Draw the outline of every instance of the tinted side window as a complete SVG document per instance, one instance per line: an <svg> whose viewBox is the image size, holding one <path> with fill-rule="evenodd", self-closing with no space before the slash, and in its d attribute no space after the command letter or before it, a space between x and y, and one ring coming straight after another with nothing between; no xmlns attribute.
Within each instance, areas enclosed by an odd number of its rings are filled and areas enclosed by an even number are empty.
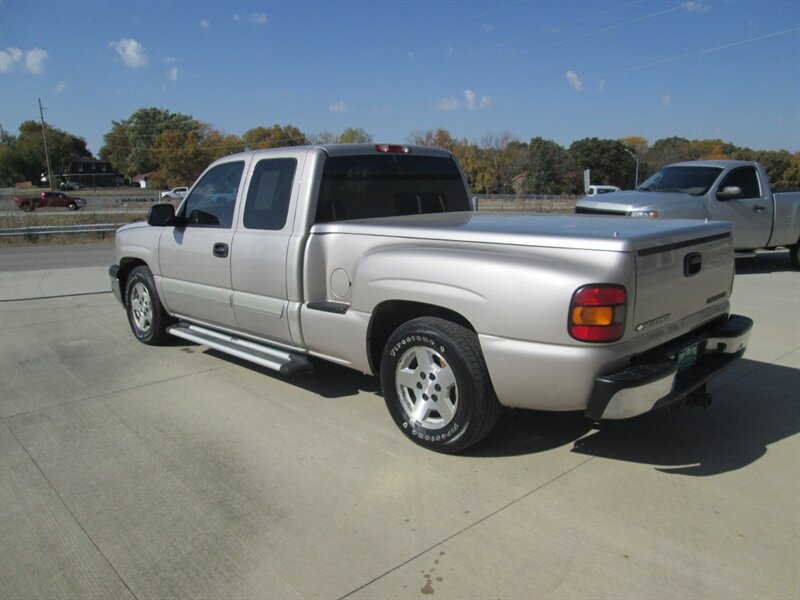
<svg viewBox="0 0 800 600"><path fill-rule="evenodd" d="M297 165L297 160L292 158L268 159L259 161L254 170L249 189L245 206L243 222L245 229L281 230L286 223L293 180Z"/></svg>
<svg viewBox="0 0 800 600"><path fill-rule="evenodd" d="M180 215L187 218L189 226L199 226L228 228L232 226L236 199L244 167L244 161L237 161L219 165L213 168L204 175L187 198Z"/></svg>
<svg viewBox="0 0 800 600"><path fill-rule="evenodd" d="M736 198L757 198L761 196L759 183L757 173L755 167L743 167L734 170L726 176L724 180L717 190L720 191L727 187L733 186L738 187L743 191Z"/></svg>

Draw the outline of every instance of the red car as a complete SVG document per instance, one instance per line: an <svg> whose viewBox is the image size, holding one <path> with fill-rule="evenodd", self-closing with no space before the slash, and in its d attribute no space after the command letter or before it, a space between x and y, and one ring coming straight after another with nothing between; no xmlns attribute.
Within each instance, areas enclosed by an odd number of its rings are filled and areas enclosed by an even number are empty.
<svg viewBox="0 0 800 600"><path fill-rule="evenodd" d="M77 197L72 197L62 192L56 192L46 191L41 193L39 197L15 197L14 200L16 206L25 212L29 212L37 208L58 207L65 207L71 210L77 210L85 205L85 200Z"/></svg>

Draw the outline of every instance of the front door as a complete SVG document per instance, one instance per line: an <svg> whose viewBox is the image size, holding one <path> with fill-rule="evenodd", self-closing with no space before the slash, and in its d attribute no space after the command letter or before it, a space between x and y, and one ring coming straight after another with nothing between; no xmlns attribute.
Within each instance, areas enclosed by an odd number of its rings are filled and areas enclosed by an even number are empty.
<svg viewBox="0 0 800 600"><path fill-rule="evenodd" d="M159 261L164 299L171 312L190 320L235 329L236 323L232 308L231 267L230 253L233 237L236 202L246 162L238 160L220 164L207 171L185 199L177 214L187 220L186 227L167 227L161 235L159 247Z"/></svg>
<svg viewBox="0 0 800 600"><path fill-rule="evenodd" d="M752 166L738 167L727 174L717 188L711 192L709 210L713 219L729 221L734 225L733 236L735 249L747 250L764 247L768 243L772 228L773 208L771 198L765 197L765 192L760 184L756 168ZM741 192L729 198L719 194L724 190L733 187L739 188Z"/></svg>

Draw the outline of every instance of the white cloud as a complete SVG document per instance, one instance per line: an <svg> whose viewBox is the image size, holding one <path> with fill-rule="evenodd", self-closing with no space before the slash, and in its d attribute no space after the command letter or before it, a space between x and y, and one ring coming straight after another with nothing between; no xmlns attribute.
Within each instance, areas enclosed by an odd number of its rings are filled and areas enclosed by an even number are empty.
<svg viewBox="0 0 800 600"><path fill-rule="evenodd" d="M49 56L48 52L39 48L34 48L25 52L15 47L0 51L0 72L10 72L20 65L24 65L24 70L31 74L42 75L45 71L45 62Z"/></svg>
<svg viewBox="0 0 800 600"><path fill-rule="evenodd" d="M494 32L494 28L493 24L489 23L485 23L481 25L481 30L485 33L490 33Z"/></svg>
<svg viewBox="0 0 800 600"><path fill-rule="evenodd" d="M452 45L448 45L447 50L447 54L448 56L452 56L454 54L455 50L455 49Z"/></svg>
<svg viewBox="0 0 800 600"><path fill-rule="evenodd" d="M39 48L35 48L27 52L26 51L25 64L25 68L30 73L40 75L45 72L45 61L48 57L48 52Z"/></svg>
<svg viewBox="0 0 800 600"><path fill-rule="evenodd" d="M263 13L256 13L254 12L249 14L241 14L237 13L233 15L233 20L238 22L239 21L246 20L254 24L266 24L268 20L267 14L262 12Z"/></svg>
<svg viewBox="0 0 800 600"><path fill-rule="evenodd" d="M493 105L493 101L491 97L487 96L482 96L479 103L479 108L481 109L485 109L489 108Z"/></svg>
<svg viewBox="0 0 800 600"><path fill-rule="evenodd" d="M167 76L170 81L177 81L178 79L178 67L173 67L168 71Z"/></svg>
<svg viewBox="0 0 800 600"><path fill-rule="evenodd" d="M467 110L475 110L476 106L476 94L472 90L466 89L464 93L466 105Z"/></svg>
<svg viewBox="0 0 800 600"><path fill-rule="evenodd" d="M112 42L110 45L116 52L126 66L132 68L139 68L148 65L148 59L143 46L135 39L124 38L117 42Z"/></svg>
<svg viewBox="0 0 800 600"><path fill-rule="evenodd" d="M206 29L210 29L211 25L211 23L209 20L205 19L201 21L200 20L200 24L201 28Z"/></svg>
<svg viewBox="0 0 800 600"><path fill-rule="evenodd" d="M410 62L413 61L414 61L414 56L415 56L413 51L409 51L411 52L408 52L408 58Z"/></svg>
<svg viewBox="0 0 800 600"><path fill-rule="evenodd" d="M693 13L704 13L709 11L710 7L702 0L694 0L687 2L683 5L686 10Z"/></svg>
<svg viewBox="0 0 800 600"><path fill-rule="evenodd" d="M336 103L329 106L329 112L334 113L343 113L348 112L349 109L347 105L344 101L340 101Z"/></svg>
<svg viewBox="0 0 800 600"><path fill-rule="evenodd" d="M443 98L438 99L435 103L435 109L441 111L451 111L459 109L461 105L457 99L453 97Z"/></svg>
<svg viewBox="0 0 800 600"><path fill-rule="evenodd" d="M664 95L661 100L663 105L668 108L671 108L672 106L671 96L669 95Z"/></svg>
<svg viewBox="0 0 800 600"><path fill-rule="evenodd" d="M576 73L570 70L568 70L565 75L571 86L575 91L582 92L584 88L583 89L583 84Z"/></svg>
<svg viewBox="0 0 800 600"><path fill-rule="evenodd" d="M599 82L599 90L600 92L604 92L605 90L605 80L602 80L602 78Z"/></svg>
<svg viewBox="0 0 800 600"><path fill-rule="evenodd" d="M23 52L19 48L13 47L0 51L0 72L4 73L9 72L20 62L23 56Z"/></svg>
<svg viewBox="0 0 800 600"><path fill-rule="evenodd" d="M67 86L65 81L60 81L56 86L53 91L57 94L60 94L65 90Z"/></svg>

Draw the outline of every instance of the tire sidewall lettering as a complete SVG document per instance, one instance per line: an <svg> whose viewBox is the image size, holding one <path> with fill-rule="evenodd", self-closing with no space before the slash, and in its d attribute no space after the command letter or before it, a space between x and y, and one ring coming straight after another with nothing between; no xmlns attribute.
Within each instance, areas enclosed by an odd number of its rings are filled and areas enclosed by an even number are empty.
<svg viewBox="0 0 800 600"><path fill-rule="evenodd" d="M392 358L396 358L398 353L407 347L411 347L422 344L435 349L437 351L442 355L446 354L446 347L431 337L432 336L416 334L417 335L408 335L404 337L391 348L388 353Z"/></svg>

